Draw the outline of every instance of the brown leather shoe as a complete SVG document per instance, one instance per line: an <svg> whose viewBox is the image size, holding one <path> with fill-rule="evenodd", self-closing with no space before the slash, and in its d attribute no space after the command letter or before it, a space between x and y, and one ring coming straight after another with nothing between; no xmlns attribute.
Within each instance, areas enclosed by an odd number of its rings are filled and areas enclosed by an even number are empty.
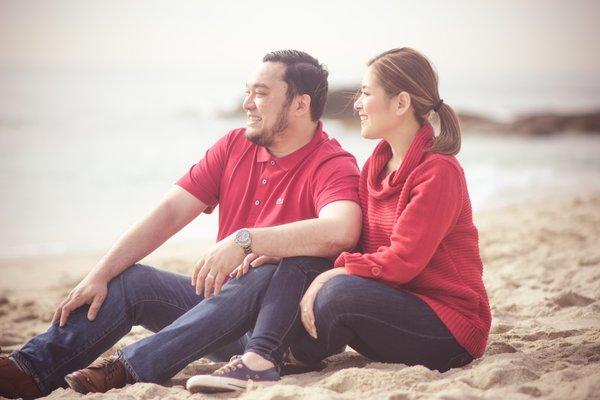
<svg viewBox="0 0 600 400"><path fill-rule="evenodd" d="M111 389L124 387L127 382L127 374L124 365L115 355L111 357L100 358L95 361L88 367L74 372L65 376L65 380L73 390L83 394L94 392L99 392L104 393Z"/></svg>
<svg viewBox="0 0 600 400"><path fill-rule="evenodd" d="M22 371L13 360L7 357L0 357L0 396L12 399L21 398L26 399L34 399L42 396L32 376Z"/></svg>

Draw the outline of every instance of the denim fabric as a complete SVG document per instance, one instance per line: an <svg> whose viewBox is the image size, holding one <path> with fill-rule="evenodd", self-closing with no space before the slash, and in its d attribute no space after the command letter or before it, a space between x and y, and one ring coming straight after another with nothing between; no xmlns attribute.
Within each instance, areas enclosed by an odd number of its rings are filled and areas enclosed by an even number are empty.
<svg viewBox="0 0 600 400"><path fill-rule="evenodd" d="M254 329L246 347L246 351L252 351L277 365L281 364L284 353L295 338L303 329L299 316L299 303L305 291L316 276L332 267L332 263L329 259L314 257L291 257L283 260L277 268L265 293Z"/></svg>
<svg viewBox="0 0 600 400"><path fill-rule="evenodd" d="M417 297L400 289L396 289L377 281L350 275L340 275L331 279L321 288L316 297L314 309L318 340L312 339L305 330L292 344L291 349L294 357L307 364L314 364L331 355L337 353L347 345L351 346L356 351L374 361L424 366L442 371L468 364L474 359L459 345L445 326L427 304Z"/></svg>
<svg viewBox="0 0 600 400"><path fill-rule="evenodd" d="M120 355L132 376L137 380L156 382L169 378L191 362L206 355L216 361L226 361L231 356L242 352L247 339L242 338L254 323L262 297L277 265L267 265L251 270L242 279L232 279L224 285L220 295L205 299L195 294L195 289L190 283L190 277L136 264L130 267L110 282L107 296L95 320L90 322L87 318L88 306L81 307L72 313L64 328L53 323L46 332L35 337L11 355L31 372L41 392L47 394L59 387L65 387L64 375L87 366L129 332L134 325L140 325L156 333L122 349Z"/></svg>

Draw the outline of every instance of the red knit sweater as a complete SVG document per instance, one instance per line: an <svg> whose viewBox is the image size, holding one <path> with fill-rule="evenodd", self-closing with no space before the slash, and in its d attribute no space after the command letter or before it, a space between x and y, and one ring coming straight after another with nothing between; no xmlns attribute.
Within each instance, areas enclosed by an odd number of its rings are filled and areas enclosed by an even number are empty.
<svg viewBox="0 0 600 400"><path fill-rule="evenodd" d="M489 303L482 279L482 265L478 245L478 232L473 223L472 211L463 170L455 157L425 151L433 142L433 129L428 123L417 133L398 170L383 179L381 174L392 155L390 144L382 140L366 163L361 174L359 193L363 214L363 227L360 244L361 253L342 253L335 261L335 267L345 266L347 273L381 281L416 295L428 304L449 330L460 345L476 358L484 353L491 323Z"/></svg>

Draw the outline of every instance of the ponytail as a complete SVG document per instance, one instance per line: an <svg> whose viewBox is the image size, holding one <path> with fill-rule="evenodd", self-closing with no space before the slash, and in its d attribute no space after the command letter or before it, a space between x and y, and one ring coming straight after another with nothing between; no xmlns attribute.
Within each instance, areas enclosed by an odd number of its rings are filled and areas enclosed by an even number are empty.
<svg viewBox="0 0 600 400"><path fill-rule="evenodd" d="M454 110L448 105L442 102L441 103L436 111L438 115L440 124L440 132L435 138L433 145L429 151L449 155L456 155L460 151L461 145L461 131L458 118Z"/></svg>

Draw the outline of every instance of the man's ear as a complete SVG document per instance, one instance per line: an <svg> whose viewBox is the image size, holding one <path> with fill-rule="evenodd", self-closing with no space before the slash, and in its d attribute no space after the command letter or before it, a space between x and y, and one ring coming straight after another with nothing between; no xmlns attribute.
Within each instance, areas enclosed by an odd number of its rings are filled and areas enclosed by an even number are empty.
<svg viewBox="0 0 600 400"><path fill-rule="evenodd" d="M411 98L409 94L407 92L403 91L398 94L395 99L396 106L396 110L395 111L398 116L402 115L410 108L411 104Z"/></svg>
<svg viewBox="0 0 600 400"><path fill-rule="evenodd" d="M296 96L296 101L295 114L299 116L308 113L310 113L311 101L311 97L307 94L302 94L304 95L300 95Z"/></svg>

